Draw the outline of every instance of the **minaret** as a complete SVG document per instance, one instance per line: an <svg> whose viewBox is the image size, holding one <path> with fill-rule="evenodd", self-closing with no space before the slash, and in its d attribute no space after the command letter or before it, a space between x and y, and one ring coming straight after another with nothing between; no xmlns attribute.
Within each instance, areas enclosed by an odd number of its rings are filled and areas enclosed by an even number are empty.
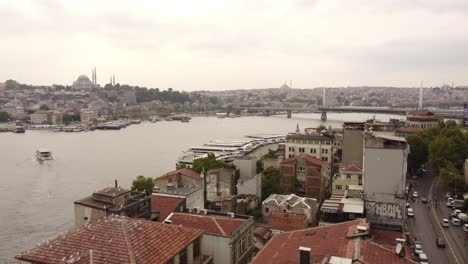
<svg viewBox="0 0 468 264"><path fill-rule="evenodd" d="M113 75L113 80L112 81L114 87L115 85L115 75Z"/></svg>
<svg viewBox="0 0 468 264"><path fill-rule="evenodd" d="M325 87L323 87L323 91L322 102L322 106L325 107L326 105L326 91Z"/></svg>
<svg viewBox="0 0 468 264"><path fill-rule="evenodd" d="M300 131L299 124L297 124L296 130L296 134L297 132L299 135Z"/></svg>
<svg viewBox="0 0 468 264"><path fill-rule="evenodd" d="M419 97L418 110L422 110L423 108L423 81L421 81L421 84L419 92Z"/></svg>

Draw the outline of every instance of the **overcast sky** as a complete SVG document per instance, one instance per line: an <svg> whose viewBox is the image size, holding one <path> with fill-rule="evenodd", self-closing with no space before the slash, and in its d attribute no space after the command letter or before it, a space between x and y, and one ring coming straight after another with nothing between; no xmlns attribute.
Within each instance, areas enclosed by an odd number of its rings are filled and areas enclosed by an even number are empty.
<svg viewBox="0 0 468 264"><path fill-rule="evenodd" d="M216 90L278 87L286 80L292 80L295 87L381 85L404 86L418 86L422 79L427 87L453 82L457 85L468 85L468 0L231 0L156 0L138 1L98 0L0 0L0 81L12 78L22 83L35 84L71 84L81 73L90 76L92 67L97 66L98 82L102 85L107 83L111 74L115 74L117 82L135 85L183 90Z"/></svg>

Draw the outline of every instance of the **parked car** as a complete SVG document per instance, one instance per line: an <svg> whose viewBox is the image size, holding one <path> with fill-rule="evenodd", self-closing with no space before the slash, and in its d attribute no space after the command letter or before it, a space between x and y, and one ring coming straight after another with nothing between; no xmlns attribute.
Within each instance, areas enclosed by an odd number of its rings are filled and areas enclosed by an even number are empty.
<svg viewBox="0 0 468 264"><path fill-rule="evenodd" d="M413 198L418 198L418 192L416 191L414 191L412 195Z"/></svg>
<svg viewBox="0 0 468 264"><path fill-rule="evenodd" d="M441 237L436 237L436 243L437 247L441 248L445 248L445 242L443 238Z"/></svg>
<svg viewBox="0 0 468 264"><path fill-rule="evenodd" d="M463 227L463 231L468 233L468 224L464 224Z"/></svg>
<svg viewBox="0 0 468 264"><path fill-rule="evenodd" d="M423 252L418 255L418 260L420 264L426 264L428 263L428 259L426 254Z"/></svg>
<svg viewBox="0 0 468 264"><path fill-rule="evenodd" d="M413 247L414 253L417 256L422 253L423 253L423 249L421 244L419 242L418 244L414 244L414 249Z"/></svg>
<svg viewBox="0 0 468 264"><path fill-rule="evenodd" d="M407 211L407 216L410 217L414 217L414 212L412 208L408 208Z"/></svg>
<svg viewBox="0 0 468 264"><path fill-rule="evenodd" d="M427 197L423 196L422 198L421 196L421 202L426 203L428 202Z"/></svg>
<svg viewBox="0 0 468 264"><path fill-rule="evenodd" d="M406 202L406 208L409 208L410 204L409 202Z"/></svg>
<svg viewBox="0 0 468 264"><path fill-rule="evenodd" d="M451 198L452 196L450 192L447 192L445 195L446 198Z"/></svg>
<svg viewBox="0 0 468 264"><path fill-rule="evenodd" d="M458 218L452 217L450 221L451 221L452 225L456 226L460 226L460 220Z"/></svg>
<svg viewBox="0 0 468 264"><path fill-rule="evenodd" d="M444 218L443 218L441 222L442 226L445 227L450 227L450 223L448 219Z"/></svg>

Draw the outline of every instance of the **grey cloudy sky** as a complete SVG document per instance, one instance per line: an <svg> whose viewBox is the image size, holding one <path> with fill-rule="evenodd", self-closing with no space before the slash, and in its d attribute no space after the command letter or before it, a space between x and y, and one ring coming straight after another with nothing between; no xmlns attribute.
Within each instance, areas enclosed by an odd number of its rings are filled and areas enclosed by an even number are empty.
<svg viewBox="0 0 468 264"><path fill-rule="evenodd" d="M0 0L0 81L12 78L24 83L41 84L71 84L81 72L90 75L92 66L97 66L98 83L105 84L111 74L115 74L117 82L143 86L187 90L213 90L278 87L286 80L292 80L295 87L378 85L417 86L422 79L429 86L447 83L468 84L468 0L462 0L218 0L149 0L145 1L91 0Z"/></svg>

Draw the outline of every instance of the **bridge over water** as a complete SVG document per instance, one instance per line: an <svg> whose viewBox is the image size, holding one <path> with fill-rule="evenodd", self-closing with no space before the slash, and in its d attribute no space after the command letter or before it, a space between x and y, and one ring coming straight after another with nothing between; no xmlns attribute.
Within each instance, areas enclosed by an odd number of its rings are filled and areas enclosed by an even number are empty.
<svg viewBox="0 0 468 264"><path fill-rule="evenodd" d="M267 115L274 114L278 112L286 112L288 118L291 118L293 112L300 113L322 113L322 120L326 120L326 114L331 112L336 113L368 113L383 114L406 115L408 112L415 111L415 109L408 109L385 107L376 107L354 106L337 106L335 107L314 107L308 108L306 107L302 108L292 107L234 107L234 109L245 110L249 111L262 112ZM463 110L445 110L442 109L433 111L436 115L442 117L446 118L461 119L463 118Z"/></svg>

